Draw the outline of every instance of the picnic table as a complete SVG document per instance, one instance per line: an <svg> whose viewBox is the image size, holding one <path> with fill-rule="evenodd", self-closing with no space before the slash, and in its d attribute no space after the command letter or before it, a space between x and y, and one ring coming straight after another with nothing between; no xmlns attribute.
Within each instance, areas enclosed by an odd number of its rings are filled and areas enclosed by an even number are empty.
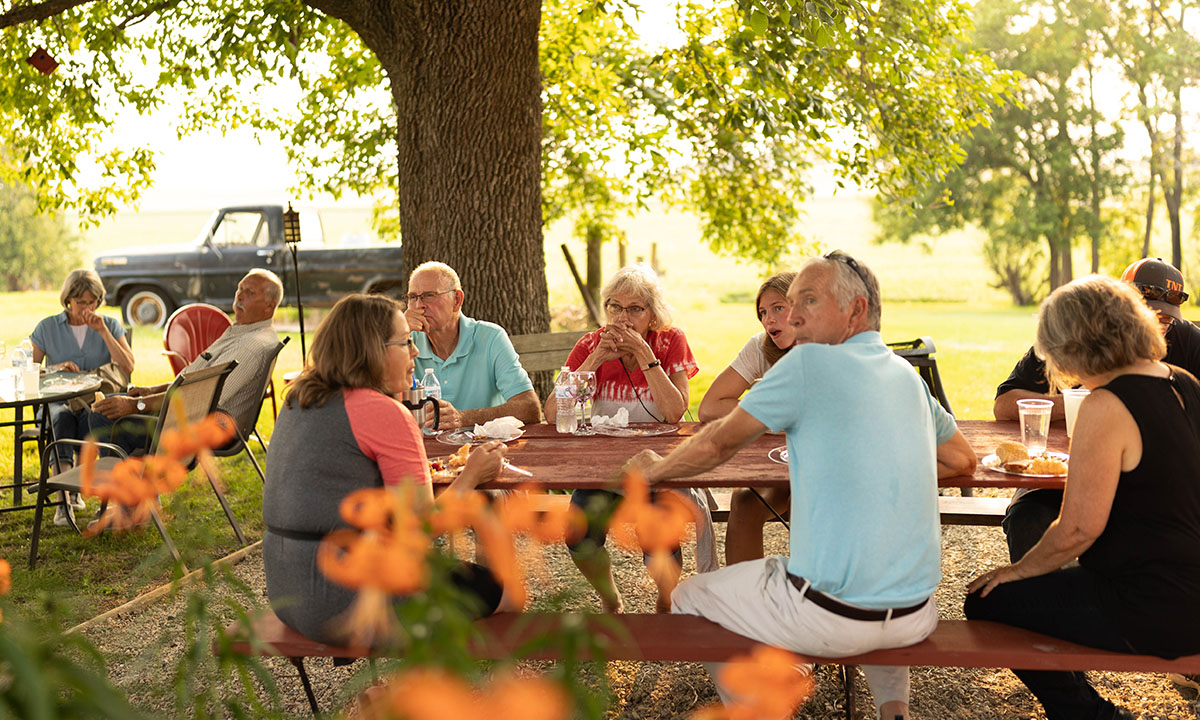
<svg viewBox="0 0 1200 720"><path fill-rule="evenodd" d="M700 430L701 423L680 423L678 433L640 437L576 436L557 433L554 427L546 424L526 425L522 436L508 443L507 459L514 465L532 472L532 479L503 471L499 478L481 486L492 489L531 485L540 489L613 488L619 468L641 449L650 449L664 456ZM725 463L705 473L693 477L663 481L658 487L728 488L733 487L788 487L787 467L768 457L772 450L786 444L785 436L768 433L746 446ZM1029 478L999 473L986 469L980 464L973 475L941 479L938 486L953 488L1062 488L1066 478ZM1001 441L1020 441L1020 426L1014 421L960 421L958 425L980 459L993 452ZM426 454L431 458L449 455L457 449L429 435L425 441ZM1068 444L1064 427L1055 424L1050 431L1049 449L1066 451Z"/></svg>
<svg viewBox="0 0 1200 720"><path fill-rule="evenodd" d="M94 374L66 372L43 373L39 379L39 392L35 395L18 395L12 381L6 376L7 382L0 382L0 410L13 409L13 420L0 422L0 427L13 427L13 483L0 485L0 489L13 489L12 505L8 507L0 507L0 512L16 510L32 509L34 505L22 504L22 491L25 484L23 473L22 434L26 425L35 424L37 428L39 450L54 440L53 429L46 406L55 402L64 402L76 397L92 395L101 387L101 380ZM30 408L35 416L27 421L23 415L26 408Z"/></svg>

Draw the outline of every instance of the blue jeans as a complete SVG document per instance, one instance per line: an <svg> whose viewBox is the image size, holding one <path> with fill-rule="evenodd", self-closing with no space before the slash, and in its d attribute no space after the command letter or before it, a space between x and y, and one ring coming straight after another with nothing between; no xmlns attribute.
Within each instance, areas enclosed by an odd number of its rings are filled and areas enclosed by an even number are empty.
<svg viewBox="0 0 1200 720"><path fill-rule="evenodd" d="M1104 614L1099 601L1102 579L1096 574L1081 567L1071 567L1036 577L999 585L986 598L972 592L964 601L964 612L969 619L982 619L1008 624L1099 649L1130 653L1136 652L1117 631L1113 620ZM1099 696L1082 672L1014 670L1014 674L1022 681L1042 704L1049 720L1108 720L1115 717L1116 706Z"/></svg>
<svg viewBox="0 0 1200 720"><path fill-rule="evenodd" d="M70 410L67 403L58 402L49 404L50 418L55 440L65 439L84 440L88 433L88 425L86 417L89 411L83 410L76 412ZM55 447L55 453L60 463L73 463L77 447L66 444Z"/></svg>

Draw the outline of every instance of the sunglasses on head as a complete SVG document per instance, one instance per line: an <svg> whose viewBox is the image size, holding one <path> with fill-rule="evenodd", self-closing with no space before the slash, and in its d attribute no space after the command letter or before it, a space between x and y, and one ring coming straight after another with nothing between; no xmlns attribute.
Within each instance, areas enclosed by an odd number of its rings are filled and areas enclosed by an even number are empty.
<svg viewBox="0 0 1200 720"><path fill-rule="evenodd" d="M1169 290L1156 286L1137 282L1133 282L1134 287L1138 289L1146 300L1161 301L1169 303L1178 306L1188 299L1189 295L1185 291Z"/></svg>
<svg viewBox="0 0 1200 720"><path fill-rule="evenodd" d="M855 259L839 251L835 250L823 256L824 259L838 261L842 262L852 269L862 282L865 288L870 288L865 274Z"/></svg>

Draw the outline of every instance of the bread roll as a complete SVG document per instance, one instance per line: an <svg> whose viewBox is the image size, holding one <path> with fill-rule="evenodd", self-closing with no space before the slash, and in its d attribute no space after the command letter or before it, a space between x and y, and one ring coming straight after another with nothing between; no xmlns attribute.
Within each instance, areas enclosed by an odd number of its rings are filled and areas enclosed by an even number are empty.
<svg viewBox="0 0 1200 720"><path fill-rule="evenodd" d="M1005 464L1027 460L1029 459L1028 452L1024 445L1014 442L1003 442L996 447L996 454L1001 463Z"/></svg>

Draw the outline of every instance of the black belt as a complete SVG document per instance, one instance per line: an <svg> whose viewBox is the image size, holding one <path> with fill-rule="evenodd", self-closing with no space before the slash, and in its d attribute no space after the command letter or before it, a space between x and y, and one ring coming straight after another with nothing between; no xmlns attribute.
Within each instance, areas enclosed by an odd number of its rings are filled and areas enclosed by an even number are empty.
<svg viewBox="0 0 1200 720"><path fill-rule="evenodd" d="M819 606L835 614L851 619L865 621L881 621L890 618L894 619L914 613L924 607L928 602L928 598L912 606L887 610L871 610L848 605L827 594L813 588L805 579L793 574L789 573L788 577L792 584L801 592L802 596Z"/></svg>

